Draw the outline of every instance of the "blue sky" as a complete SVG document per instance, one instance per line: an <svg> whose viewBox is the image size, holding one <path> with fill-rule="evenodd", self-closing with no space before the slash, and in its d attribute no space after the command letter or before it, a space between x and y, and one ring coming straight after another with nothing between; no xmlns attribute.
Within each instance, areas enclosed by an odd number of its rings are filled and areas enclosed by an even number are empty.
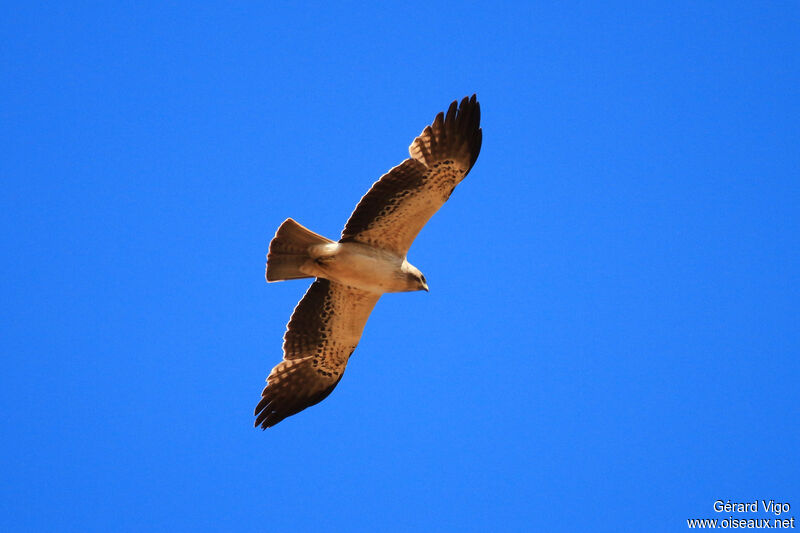
<svg viewBox="0 0 800 533"><path fill-rule="evenodd" d="M680 531L691 517L716 517L713 501L784 500L800 516L799 321L800 227L800 9L795 2L672 2L429 3L400 5L267 3L18 3L5 9L0 35L2 280L0 405L3 411L0 529L9 531ZM252 428L252 413L267 373L281 358L281 335L307 281L266 284L262 276L268 243L281 221L290 216L321 234L336 238L359 198L380 175L406 157L408 144L450 101L476 92L482 105L483 149L474 170L415 241L408 258L426 274L432 292L388 295L378 302L340 386L322 403L264 432Z"/></svg>

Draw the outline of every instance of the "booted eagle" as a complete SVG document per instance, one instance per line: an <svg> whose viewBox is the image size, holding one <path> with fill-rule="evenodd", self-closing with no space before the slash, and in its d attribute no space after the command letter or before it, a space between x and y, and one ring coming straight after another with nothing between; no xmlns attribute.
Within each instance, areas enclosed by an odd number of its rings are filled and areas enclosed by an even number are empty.
<svg viewBox="0 0 800 533"><path fill-rule="evenodd" d="M255 425L266 429L327 397L340 381L350 356L356 348L369 315L383 293L429 290L424 275L406 260L408 250L419 231L447 200L475 163L481 147L480 108L475 95L450 105L446 113L439 113L409 147L410 157L381 177L360 201L347 222L337 243L307 229L290 218L283 222L270 243L266 268L267 282L316 277L294 310L284 335L283 359L269 374L261 399L255 409Z"/></svg>

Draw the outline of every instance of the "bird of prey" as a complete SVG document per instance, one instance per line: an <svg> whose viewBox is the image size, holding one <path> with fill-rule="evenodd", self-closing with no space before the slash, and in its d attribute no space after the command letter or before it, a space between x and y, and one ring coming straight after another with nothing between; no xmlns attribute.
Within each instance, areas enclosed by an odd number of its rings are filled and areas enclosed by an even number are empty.
<svg viewBox="0 0 800 533"><path fill-rule="evenodd" d="M410 157L381 177L362 198L349 218L337 243L307 229L290 218L281 224L269 246L265 277L268 282L316 277L294 310L284 335L283 360L270 372L260 400L255 409L255 426L265 429L321 401L329 395L341 379L349 358L357 346L370 313L383 293L428 290L426 279L420 271L405 259L414 238L430 218L447 200L475 163L481 147L480 108L475 96L450 104L446 113L439 113L409 147Z"/></svg>

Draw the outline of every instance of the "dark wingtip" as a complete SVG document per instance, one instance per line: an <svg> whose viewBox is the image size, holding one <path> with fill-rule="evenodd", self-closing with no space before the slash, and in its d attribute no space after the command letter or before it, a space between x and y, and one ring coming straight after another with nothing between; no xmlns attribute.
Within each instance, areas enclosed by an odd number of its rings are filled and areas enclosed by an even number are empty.
<svg viewBox="0 0 800 533"><path fill-rule="evenodd" d="M458 111L461 120L461 124L460 128L463 134L467 136L470 154L470 170L479 156L482 143L482 130L480 126L480 120L481 116L480 109L480 104L477 100L477 94L473 93L470 97L465 96L461 101Z"/></svg>
<svg viewBox="0 0 800 533"><path fill-rule="evenodd" d="M452 128L456 120L458 108L458 101L453 101L448 108L445 118L445 128Z"/></svg>

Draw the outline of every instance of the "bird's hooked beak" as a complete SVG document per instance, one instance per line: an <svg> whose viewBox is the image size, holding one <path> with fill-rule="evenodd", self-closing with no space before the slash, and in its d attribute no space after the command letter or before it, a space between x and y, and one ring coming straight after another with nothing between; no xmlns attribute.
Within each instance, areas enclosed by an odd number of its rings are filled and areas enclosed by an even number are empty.
<svg viewBox="0 0 800 533"><path fill-rule="evenodd" d="M429 292L429 288L427 282L423 281L422 284L422 288L425 292Z"/></svg>

